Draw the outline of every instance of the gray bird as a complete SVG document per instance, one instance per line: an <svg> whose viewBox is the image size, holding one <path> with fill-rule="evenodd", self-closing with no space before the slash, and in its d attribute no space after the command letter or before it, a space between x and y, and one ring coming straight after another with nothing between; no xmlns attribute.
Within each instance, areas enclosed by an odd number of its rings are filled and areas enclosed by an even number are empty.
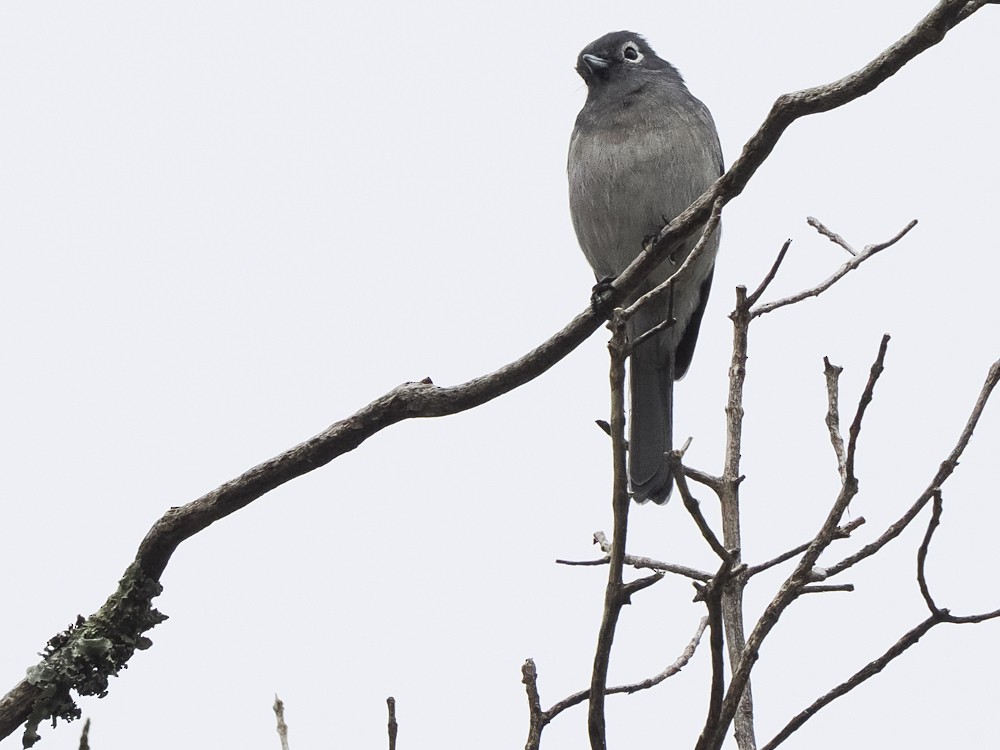
<svg viewBox="0 0 1000 750"><path fill-rule="evenodd" d="M578 240L599 281L616 277L641 253L643 242L695 201L724 172L721 149L714 121L704 104L690 93L676 68L659 57L641 35L623 30L607 34L588 45L579 55L576 69L588 86L588 98L577 118L569 147L568 172L571 216ZM630 356L629 477L632 495L640 503L651 499L660 505L668 500L674 482L664 454L672 449L672 383L684 376L689 366L709 293L719 241L717 230L699 261L674 282L673 291L641 309L628 325L630 341L666 319L671 311L676 322L638 346ZM701 233L695 233L639 287L632 300L663 282L677 270L697 242Z"/></svg>

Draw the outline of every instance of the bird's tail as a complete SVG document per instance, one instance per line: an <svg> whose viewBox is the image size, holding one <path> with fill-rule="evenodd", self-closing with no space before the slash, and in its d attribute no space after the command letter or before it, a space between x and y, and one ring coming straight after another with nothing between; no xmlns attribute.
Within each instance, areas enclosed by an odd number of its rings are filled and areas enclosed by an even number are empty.
<svg viewBox="0 0 1000 750"><path fill-rule="evenodd" d="M663 357L655 340L641 343L630 357L629 461L628 466L629 478L633 497L639 504L651 500L657 504L665 504L669 498L673 485L672 474L665 454L672 449L672 395L673 387L672 356Z"/></svg>

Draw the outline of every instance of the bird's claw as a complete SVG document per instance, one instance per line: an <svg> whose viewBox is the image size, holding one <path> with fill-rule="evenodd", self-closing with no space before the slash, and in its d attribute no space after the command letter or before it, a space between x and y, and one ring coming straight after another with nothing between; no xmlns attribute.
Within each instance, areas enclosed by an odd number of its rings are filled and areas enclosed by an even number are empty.
<svg viewBox="0 0 1000 750"><path fill-rule="evenodd" d="M591 297L591 307L596 312L600 312L606 305L608 295L613 291L613 287L614 277L605 277L598 280L593 287Z"/></svg>

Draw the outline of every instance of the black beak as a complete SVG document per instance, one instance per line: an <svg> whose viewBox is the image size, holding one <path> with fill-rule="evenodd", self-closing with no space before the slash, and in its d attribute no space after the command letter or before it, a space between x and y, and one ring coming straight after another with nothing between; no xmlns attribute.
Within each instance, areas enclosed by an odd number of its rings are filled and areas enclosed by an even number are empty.
<svg viewBox="0 0 1000 750"><path fill-rule="evenodd" d="M610 61L592 54L583 54L581 57L581 62L584 63L593 74L610 66Z"/></svg>

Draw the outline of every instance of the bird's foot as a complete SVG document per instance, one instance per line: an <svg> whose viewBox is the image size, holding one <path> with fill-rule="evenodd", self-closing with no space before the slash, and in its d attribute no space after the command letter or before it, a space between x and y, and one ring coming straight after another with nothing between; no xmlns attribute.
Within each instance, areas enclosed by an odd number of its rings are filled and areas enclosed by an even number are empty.
<svg viewBox="0 0 1000 750"><path fill-rule="evenodd" d="M592 289L591 300L591 306L594 311L600 313L606 306L608 297L613 290L614 277L605 277L598 280Z"/></svg>

